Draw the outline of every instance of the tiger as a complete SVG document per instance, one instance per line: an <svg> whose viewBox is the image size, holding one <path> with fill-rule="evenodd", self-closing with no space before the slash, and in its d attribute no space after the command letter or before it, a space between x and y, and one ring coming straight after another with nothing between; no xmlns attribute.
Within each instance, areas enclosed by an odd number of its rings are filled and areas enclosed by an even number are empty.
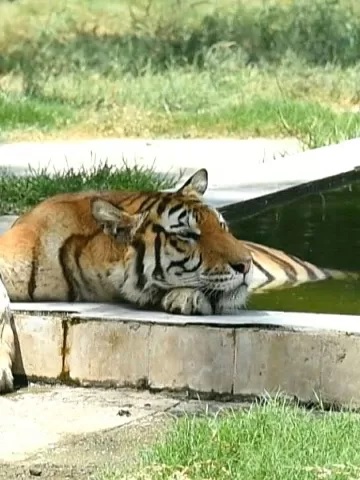
<svg viewBox="0 0 360 480"><path fill-rule="evenodd" d="M18 218L7 232L0 236L0 302L9 306L11 302L62 302L123 302L138 307L164 311L171 314L190 315L228 314L245 308L250 293L283 284L319 280L338 275L329 270L321 269L278 250L237 239L231 232L227 223L219 211L206 203L204 197L208 184L207 169L200 169L174 191L142 192L116 191L86 191L74 193L59 194L44 200ZM9 308L5 308L0 324L0 393L13 390L12 370L15 354L15 345Z"/></svg>

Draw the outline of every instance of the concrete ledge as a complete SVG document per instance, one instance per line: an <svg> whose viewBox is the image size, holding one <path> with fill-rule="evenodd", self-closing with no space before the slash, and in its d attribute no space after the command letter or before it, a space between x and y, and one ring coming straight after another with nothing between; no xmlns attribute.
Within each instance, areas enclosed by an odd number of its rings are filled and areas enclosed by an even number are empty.
<svg viewBox="0 0 360 480"><path fill-rule="evenodd" d="M50 172L93 168L107 161L109 165L122 168L125 160L128 167L138 166L152 168L160 174L181 176L181 182L199 168L207 168L209 175L209 187L204 197L207 202L219 207L253 199L305 183L311 182L359 169L358 153L360 144L360 137L334 145L303 151L298 141L294 139L275 140L265 139L233 140L224 139L202 140L145 140L115 139L71 142L21 143L0 145L0 175L2 169L9 170L14 174L21 175L29 172L29 159L31 159L31 168L36 171L45 168Z"/></svg>
<svg viewBox="0 0 360 480"><path fill-rule="evenodd" d="M239 165L247 166L261 164L289 154L301 152L303 148L300 142L296 138L280 139L272 139L260 138L237 140L239 139L134 139L119 138L115 139L101 139L70 141L29 142L7 143L0 144L0 168L4 168L16 174L23 174L29 171L29 161L32 168L36 170L46 168L49 172L64 171L70 168L77 170L84 167L89 168L102 164L106 161L111 165L123 167L125 161L128 166L141 165L148 168L153 168L165 174L170 173L177 175L182 171L186 177L207 164L210 175L210 181L229 183L229 175L224 174L224 169ZM217 162L221 157L221 169ZM234 182L230 177L230 185Z"/></svg>
<svg viewBox="0 0 360 480"><path fill-rule="evenodd" d="M320 397L325 403L360 406L360 322L357 316L341 316L341 323L338 315L298 314L279 312L245 312L241 315L217 317L185 317L141 311L108 305L74 304L12 304L19 347L15 367L15 374L26 375L31 379L41 379L87 386L91 385L142 388L157 390L188 391L199 394L242 397L276 394L279 390L303 401L317 401Z"/></svg>

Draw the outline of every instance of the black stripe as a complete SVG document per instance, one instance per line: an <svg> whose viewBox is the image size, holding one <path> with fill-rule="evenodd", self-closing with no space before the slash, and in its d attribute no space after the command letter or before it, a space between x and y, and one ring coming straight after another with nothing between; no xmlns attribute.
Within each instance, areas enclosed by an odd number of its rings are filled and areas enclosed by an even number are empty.
<svg viewBox="0 0 360 480"><path fill-rule="evenodd" d="M68 289L68 301L73 303L76 299L75 280L73 276L72 269L67 264L67 260L69 259L70 255L68 251L70 247L70 244L72 237L70 237L64 242L62 246L59 250L58 258Z"/></svg>
<svg viewBox="0 0 360 480"><path fill-rule="evenodd" d="M178 204L174 206L169 209L169 216L173 215L174 214L178 211L182 209L183 207L183 205L182 204ZM180 216L179 217L180 219Z"/></svg>
<svg viewBox="0 0 360 480"><path fill-rule="evenodd" d="M29 280L28 285L28 294L30 299L34 301L34 293L37 285L37 281L36 283L37 278L38 266L39 266L37 257L38 253L37 244L32 250L32 254L31 271Z"/></svg>
<svg viewBox="0 0 360 480"><path fill-rule="evenodd" d="M79 236L78 238L79 242L75 245L75 249L73 253L76 266L78 270L78 273L83 283L87 290L94 293L91 283L89 283L85 276L82 268L80 264L80 258L82 253L89 242L99 234L104 232L102 230L95 234L90 237L85 237ZM77 285L80 292L81 292L81 285Z"/></svg>
<svg viewBox="0 0 360 480"><path fill-rule="evenodd" d="M158 207L157 208L157 213L160 217L163 214L166 209L167 205L168 207L169 200L168 196L164 197L163 197L159 203Z"/></svg>
<svg viewBox="0 0 360 480"><path fill-rule="evenodd" d="M157 234L162 232L166 235L169 235L164 228L165 227L163 227L159 224L154 223L152 227L152 231Z"/></svg>
<svg viewBox="0 0 360 480"><path fill-rule="evenodd" d="M189 269L187 267L186 269L186 264L190 259L190 257L186 257L183 259L178 261L174 261L170 262L170 264L167 269L167 273L168 272L173 268L180 267L183 269L183 272L190 273L194 272L198 270L202 264L202 256L200 255L198 263L193 267Z"/></svg>
<svg viewBox="0 0 360 480"><path fill-rule="evenodd" d="M146 209L145 207L141 207L138 211L140 212L147 211L151 210L158 201L158 198L155 198L150 201L152 202L150 202L146 205Z"/></svg>
<svg viewBox="0 0 360 480"><path fill-rule="evenodd" d="M124 205L125 203L126 207L128 207L130 206L142 197L144 195L141 193L137 193L139 194L129 194L126 198L121 201L121 204Z"/></svg>
<svg viewBox="0 0 360 480"><path fill-rule="evenodd" d="M153 276L156 278L164 279L164 274L163 269L161 263L161 232L158 232L155 239L154 246L155 266L153 273Z"/></svg>
<svg viewBox="0 0 360 480"><path fill-rule="evenodd" d="M303 267L307 273L308 276L310 280L315 281L313 280L318 280L319 277L316 274L311 268L307 266L307 264L300 259L295 256L289 254L288 256L296 263ZM323 271L323 270L319 268L319 270ZM322 272L325 274L326 276L326 272Z"/></svg>
<svg viewBox="0 0 360 480"><path fill-rule="evenodd" d="M103 232L99 230L88 236L75 234L68 237L59 250L58 259L65 279L68 287L68 301L72 302L76 300L79 293L81 296L81 287L74 274L74 261L77 268L77 272L81 278L83 282L89 286L88 282L86 281L81 267L79 261L82 252L89 242L93 240L97 236Z"/></svg>
<svg viewBox="0 0 360 480"><path fill-rule="evenodd" d="M100 194L100 198L105 201L109 203L115 207L123 211L134 202L136 201L136 198L140 196L140 195L132 193L133 192L122 192L124 195L119 198L116 194L117 193L115 190L115 196L112 196L110 191L104 191L102 192L93 192L98 195Z"/></svg>
<svg viewBox="0 0 360 480"><path fill-rule="evenodd" d="M145 244L142 240L138 240L133 243L133 245L136 251L136 258L135 269L137 277L137 282L136 284L137 288L141 289L145 286L146 280L146 278L144 274L144 264L145 248Z"/></svg>
<svg viewBox="0 0 360 480"><path fill-rule="evenodd" d="M296 281L297 279L297 273L294 267L290 264L285 261L286 260L281 259L274 254L272 253L258 245L253 244L250 242L246 242L245 244L247 243L252 246L255 251L257 250L263 253L269 257L272 260L283 268L290 281Z"/></svg>
<svg viewBox="0 0 360 480"><path fill-rule="evenodd" d="M169 225L170 228L175 230L179 228L185 227L189 227L189 218L186 219L188 212L187 210L183 209L183 205L180 205L179 208L184 210L178 215L177 219L178 223L173 224ZM186 222L182 221L183 219L187 220ZM169 211L169 217L170 215L170 209Z"/></svg>
<svg viewBox="0 0 360 480"><path fill-rule="evenodd" d="M178 242L172 235L169 240L170 245L180 253L185 253L186 251L186 249L185 248L181 248L178 244Z"/></svg>
<svg viewBox="0 0 360 480"><path fill-rule="evenodd" d="M153 195L155 196L149 196L143 200L139 207L138 206L138 211L140 212L151 209L158 201L158 195Z"/></svg>
<svg viewBox="0 0 360 480"><path fill-rule="evenodd" d="M262 267L258 262L253 259L253 263L255 267L259 269L266 277L267 278L267 282L263 283L262 286L269 284L275 280L275 277L269 272Z"/></svg>

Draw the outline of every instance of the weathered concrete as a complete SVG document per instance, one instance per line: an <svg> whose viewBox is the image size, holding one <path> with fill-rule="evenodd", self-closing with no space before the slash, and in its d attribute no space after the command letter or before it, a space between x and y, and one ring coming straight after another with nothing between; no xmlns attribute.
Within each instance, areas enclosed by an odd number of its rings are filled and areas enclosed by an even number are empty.
<svg viewBox="0 0 360 480"><path fill-rule="evenodd" d="M72 380L84 384L95 382L105 383L118 386L140 386L147 383L149 372L149 345L150 325L140 325L135 322L108 322L90 321L81 323L69 323L66 341L65 369L64 373Z"/></svg>
<svg viewBox="0 0 360 480"><path fill-rule="evenodd" d="M322 390L321 380L322 362L322 345L323 339L329 337L329 332L304 332L300 331L294 332L285 331L253 330L236 330L235 362L234 395L261 395L266 391L271 393L281 390L302 400L316 400L316 394L320 394ZM341 344L346 337L336 334L337 343Z"/></svg>
<svg viewBox="0 0 360 480"><path fill-rule="evenodd" d="M305 401L314 401L321 397L325 402L360 405L360 342L358 317L344 315L342 323L336 328L336 315L289 314L282 312L245 312L240 315L204 317L188 317L140 311L117 306L74 304L70 306L65 304L12 304L20 346L14 374L25 372L31 378L44 378L50 381L74 382L79 385L121 386L176 391L191 391L206 395L219 394L242 396L260 396L265 393L276 394L279 390ZM24 340L32 343L30 363ZM293 325L301 320L305 323L312 323L312 328ZM329 326L321 329L316 322L322 319ZM41 312L48 309L54 311L45 318ZM29 307L34 311L25 314L18 311ZM67 314L61 313L67 309L73 310ZM44 328L45 322L51 326ZM60 362L59 345L62 357ZM60 374L58 369L62 365Z"/></svg>
<svg viewBox="0 0 360 480"><path fill-rule="evenodd" d="M178 327L174 325L151 325L149 348L150 355L149 372L149 387L157 389L181 390L186 389L202 392L230 393L232 389L234 366L234 352L233 329L195 326L191 328Z"/></svg>
<svg viewBox="0 0 360 480"><path fill-rule="evenodd" d="M360 370L360 344L358 336L349 335L342 337L341 342L335 333L323 336L321 344L322 355L321 356L321 390L323 399L326 401L332 400L341 404L354 404L359 405L360 389L360 380L358 374Z"/></svg>
<svg viewBox="0 0 360 480"><path fill-rule="evenodd" d="M39 315L24 315L20 314L16 316L16 322L17 350L15 360L14 371L19 375L24 375L48 378L58 378L62 374L63 368L64 331L61 317L50 317ZM41 364L41 374L39 369ZM33 341L37 339L40 341Z"/></svg>

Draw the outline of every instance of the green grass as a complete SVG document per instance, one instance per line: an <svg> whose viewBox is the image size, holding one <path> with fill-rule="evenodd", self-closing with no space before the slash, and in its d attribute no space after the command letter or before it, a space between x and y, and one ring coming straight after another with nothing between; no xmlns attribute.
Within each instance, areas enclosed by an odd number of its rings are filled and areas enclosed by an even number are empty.
<svg viewBox="0 0 360 480"><path fill-rule="evenodd" d="M154 191L160 189L170 188L174 183L172 178L162 176L149 169L138 167L129 168L125 165L120 169L110 166L106 162L89 170L82 169L75 171L70 169L63 173L50 173L45 170L41 171L32 171L29 175L17 176L0 171L0 215L9 214L19 214L43 200L55 194L91 190L106 190L110 189L144 191Z"/></svg>
<svg viewBox="0 0 360 480"><path fill-rule="evenodd" d="M162 442L157 444L144 454L141 464L136 471L127 476L122 472L108 472L98 477L104 480L128 479L169 480L281 480L354 480L360 478L360 452L358 447L360 440L360 415L348 412L337 413L311 412L299 407L294 407L281 400L267 402L265 405L253 405L250 409L199 418L188 417L178 420Z"/></svg>
<svg viewBox="0 0 360 480"><path fill-rule="evenodd" d="M45 0L23 0L19 2L0 2L0 100L6 107L0 117L0 131L4 139L16 139L67 137L204 137L227 136L240 138L252 136L296 136L312 147L354 137L360 133L360 121L357 113L360 97L360 7L356 0L273 0L268 2L232 0L197 2L190 0L71 0L60 2Z"/></svg>
<svg viewBox="0 0 360 480"><path fill-rule="evenodd" d="M12 97L0 95L0 124L3 130L12 129L40 129L46 131L55 127L60 128L65 127L73 119L74 115L73 109L66 105L57 102L51 101L46 102L35 98L19 97L14 96Z"/></svg>

